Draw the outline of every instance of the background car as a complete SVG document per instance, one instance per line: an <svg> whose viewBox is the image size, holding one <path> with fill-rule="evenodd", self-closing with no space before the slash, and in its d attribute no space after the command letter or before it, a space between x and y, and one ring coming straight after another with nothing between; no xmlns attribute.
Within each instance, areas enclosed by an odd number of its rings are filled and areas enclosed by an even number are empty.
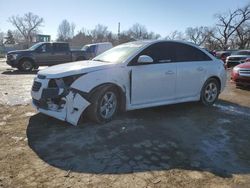
<svg viewBox="0 0 250 188"><path fill-rule="evenodd" d="M90 44L83 46L82 51L83 51L84 59L86 60L91 59L104 52L108 50L113 47L112 43L108 42L103 42L105 43L98 43Z"/></svg>
<svg viewBox="0 0 250 188"><path fill-rule="evenodd" d="M63 63L75 61L82 60L84 59L83 52L80 50L71 50L68 43L62 42L56 42L52 43L48 42L40 42L25 50L17 50L8 52L7 57L7 64L14 68L17 68L22 71L31 71L32 69L36 69L40 66L49 66Z"/></svg>
<svg viewBox="0 0 250 188"><path fill-rule="evenodd" d="M231 81L237 85L235 86L250 86L250 58L248 59L247 59L245 63L240 64L234 67L231 72Z"/></svg>
<svg viewBox="0 0 250 188"><path fill-rule="evenodd" d="M69 43L63 42L52 42L54 43L46 42L41 42L34 45L30 48L26 50L22 50L10 51L7 55L7 64L14 68L17 68L22 71L31 71L32 69L36 69L40 66L48 66L60 64L75 61L86 60L91 59L109 49L113 47L111 43L107 42L103 43L98 43L86 45L80 50L70 50Z"/></svg>
<svg viewBox="0 0 250 188"><path fill-rule="evenodd" d="M250 62L250 58L247 58L245 62Z"/></svg>
<svg viewBox="0 0 250 188"><path fill-rule="evenodd" d="M225 64L226 62L226 58L232 54L232 51L217 51L215 56L219 59L221 59Z"/></svg>
<svg viewBox="0 0 250 188"><path fill-rule="evenodd" d="M228 68L233 67L239 64L244 63L247 58L250 58L250 50L241 50L234 52L234 53L226 58L226 64Z"/></svg>

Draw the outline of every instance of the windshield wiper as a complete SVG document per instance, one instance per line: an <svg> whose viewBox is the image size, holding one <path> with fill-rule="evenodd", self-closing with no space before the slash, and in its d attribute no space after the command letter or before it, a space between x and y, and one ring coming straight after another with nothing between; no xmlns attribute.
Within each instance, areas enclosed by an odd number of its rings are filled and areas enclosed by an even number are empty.
<svg viewBox="0 0 250 188"><path fill-rule="evenodd" d="M93 61L105 62L110 63L109 61L106 61L98 59L93 59Z"/></svg>

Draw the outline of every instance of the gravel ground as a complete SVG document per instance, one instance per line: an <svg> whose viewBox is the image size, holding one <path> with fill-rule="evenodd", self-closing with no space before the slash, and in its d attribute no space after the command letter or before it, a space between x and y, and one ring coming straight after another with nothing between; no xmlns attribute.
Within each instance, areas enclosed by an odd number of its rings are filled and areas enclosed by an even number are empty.
<svg viewBox="0 0 250 188"><path fill-rule="evenodd" d="M29 105L31 85L36 72L29 74L22 74L6 66L4 62L0 60L0 177L0 187L134 187L246 187L250 187L250 90L236 88L228 82L227 88L220 96L219 101L212 107L208 108L196 103L189 103L139 110L123 113L111 122L104 125L96 125L86 120L77 127L73 127L68 124L38 113Z"/></svg>

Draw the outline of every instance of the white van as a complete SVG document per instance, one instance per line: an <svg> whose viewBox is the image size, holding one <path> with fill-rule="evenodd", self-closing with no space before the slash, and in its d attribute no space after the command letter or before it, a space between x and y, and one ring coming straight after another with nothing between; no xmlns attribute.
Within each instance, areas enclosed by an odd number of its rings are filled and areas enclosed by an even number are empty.
<svg viewBox="0 0 250 188"><path fill-rule="evenodd" d="M83 46L82 50L84 51L84 56L86 60L91 59L104 52L112 48L113 47L112 43L108 42L102 42L104 43L100 43L88 44L84 46Z"/></svg>

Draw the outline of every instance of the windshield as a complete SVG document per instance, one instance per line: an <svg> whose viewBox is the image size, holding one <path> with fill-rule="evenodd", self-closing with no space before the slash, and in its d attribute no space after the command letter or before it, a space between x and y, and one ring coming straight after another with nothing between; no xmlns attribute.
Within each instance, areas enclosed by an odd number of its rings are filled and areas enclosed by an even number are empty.
<svg viewBox="0 0 250 188"><path fill-rule="evenodd" d="M41 44L42 43L39 43L35 44L28 49L30 50L34 50L40 46Z"/></svg>
<svg viewBox="0 0 250 188"><path fill-rule="evenodd" d="M130 57L136 52L137 52L139 48L140 48L145 44L143 43L126 43L128 44L123 44L113 48L101 54L93 59L95 61L100 61L114 63L122 63Z"/></svg>
<svg viewBox="0 0 250 188"><path fill-rule="evenodd" d="M83 46L81 50L86 51L88 51L86 50L90 47L88 45L84 45L86 46Z"/></svg>
<svg viewBox="0 0 250 188"><path fill-rule="evenodd" d="M233 54L235 55L250 55L250 51L238 51Z"/></svg>

